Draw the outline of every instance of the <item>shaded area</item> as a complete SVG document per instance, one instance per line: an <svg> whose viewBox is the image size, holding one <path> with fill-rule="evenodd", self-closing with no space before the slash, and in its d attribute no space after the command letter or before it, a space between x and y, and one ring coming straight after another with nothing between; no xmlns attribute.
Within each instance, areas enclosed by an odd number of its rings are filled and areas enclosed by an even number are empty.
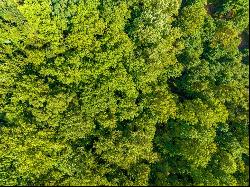
<svg viewBox="0 0 250 187"><path fill-rule="evenodd" d="M242 50L249 48L249 32L246 30L240 34L241 42L239 46L239 49Z"/></svg>

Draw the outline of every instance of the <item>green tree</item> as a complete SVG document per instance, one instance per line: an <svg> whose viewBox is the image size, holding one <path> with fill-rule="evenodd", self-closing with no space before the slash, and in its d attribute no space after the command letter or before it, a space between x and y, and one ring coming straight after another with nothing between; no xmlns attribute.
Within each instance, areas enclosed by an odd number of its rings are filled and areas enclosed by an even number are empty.
<svg viewBox="0 0 250 187"><path fill-rule="evenodd" d="M249 158L248 113L248 90L249 86L248 79L249 75L248 68L248 64L243 63L243 53L237 48L240 44L239 33L247 27L248 21L244 21L245 26L242 29L242 24L237 24L234 18L227 19L211 14L211 12L206 12L206 1L187 1L181 9L175 25L181 28L182 34L181 41L185 46L181 54L178 55L178 62L182 63L184 67L181 77L169 80L169 85L173 93L178 96L176 117L169 120L165 123L158 125L154 141L156 150L161 154L160 161L153 166L151 177L151 183L158 185L246 185L250 182L248 176L249 170L249 164L247 160ZM243 14L247 14L242 12L247 6L243 8L240 3L236 3L238 8L235 16ZM219 6L214 1L214 5Z"/></svg>
<svg viewBox="0 0 250 187"><path fill-rule="evenodd" d="M147 185L150 171L150 164L157 160L157 156L154 152L152 143L155 133L155 126L158 121L163 121L175 114L175 100L166 85L160 83L159 79L164 79L164 73L168 77L177 77L182 67L178 65L175 55L178 51L179 46L173 46L177 38L180 37L179 30L171 27L173 16L178 14L179 1L156 1L70 0L33 0L15 1L0 1L0 48L1 54L0 74L1 98L0 102L1 124L1 141L0 157L1 161L0 178L0 185Z"/></svg>
<svg viewBox="0 0 250 187"><path fill-rule="evenodd" d="M248 127L249 65L246 59L248 55L248 46L243 44L249 34L248 5L246 0L229 1L205 0L190 0L184 1L170 0L0 0L0 185L6 186L11 185L79 186L86 185L96 186L101 185L135 186L160 185L228 185L243 186L249 184L249 131Z"/></svg>

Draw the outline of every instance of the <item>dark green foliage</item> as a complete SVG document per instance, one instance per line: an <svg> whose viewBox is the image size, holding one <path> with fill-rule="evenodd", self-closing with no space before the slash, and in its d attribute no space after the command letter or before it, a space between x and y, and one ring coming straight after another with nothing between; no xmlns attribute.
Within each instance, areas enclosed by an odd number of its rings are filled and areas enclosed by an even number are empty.
<svg viewBox="0 0 250 187"><path fill-rule="evenodd" d="M229 1L203 0L193 1L161 0L0 0L0 7L0 185L61 185L65 186L98 185L126 185L130 186L163 185L249 185L249 142L248 117L249 75L248 46L246 41L249 37L248 4L246 0Z"/></svg>
<svg viewBox="0 0 250 187"><path fill-rule="evenodd" d="M205 1L197 1L184 6L180 11L180 17L178 17L176 23L182 30L183 34L181 39L186 47L178 57L178 62L182 63L185 68L181 76L171 81L172 89L179 97L179 102L177 102L178 112L175 118L170 120L165 124L159 126L156 132L155 143L157 151L161 153L161 161L154 166L151 173L152 184L163 185L247 185L249 181L248 175L249 171L249 164L247 160L249 156L248 113L248 79L249 75L248 68L248 63L243 63L243 58L245 54L239 51L240 40L239 36L242 29L240 24L238 18L228 20L213 14L205 9L206 6ZM223 4L221 1L217 3L221 6L217 8L219 13L220 7L225 9L236 5L240 9L235 9L237 16L237 11L241 12L243 8L239 2L233 5L233 2ZM241 22L248 26L248 19ZM242 1L246 5L247 1Z"/></svg>

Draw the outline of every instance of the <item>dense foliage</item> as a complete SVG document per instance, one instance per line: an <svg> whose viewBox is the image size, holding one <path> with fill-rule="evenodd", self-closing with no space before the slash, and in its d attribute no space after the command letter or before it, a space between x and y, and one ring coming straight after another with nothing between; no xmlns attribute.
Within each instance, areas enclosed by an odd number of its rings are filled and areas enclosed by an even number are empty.
<svg viewBox="0 0 250 187"><path fill-rule="evenodd" d="M245 186L249 184L249 131L248 127L249 65L248 57L249 23L248 0L83 0L0 0L0 185L68 185L72 186L87 185L174 185L226 185Z"/></svg>

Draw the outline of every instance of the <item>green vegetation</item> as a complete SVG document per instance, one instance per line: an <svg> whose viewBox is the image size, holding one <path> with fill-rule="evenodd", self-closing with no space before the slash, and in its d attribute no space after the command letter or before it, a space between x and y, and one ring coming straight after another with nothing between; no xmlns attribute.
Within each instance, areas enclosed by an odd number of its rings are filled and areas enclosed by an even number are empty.
<svg viewBox="0 0 250 187"><path fill-rule="evenodd" d="M0 0L0 186L15 185L19 186L32 185L61 186L106 185L145 186L149 185L178 186L222 185L237 186L249 186L249 121L248 117L249 77L249 44L249 9L248 0L83 0Z"/></svg>

